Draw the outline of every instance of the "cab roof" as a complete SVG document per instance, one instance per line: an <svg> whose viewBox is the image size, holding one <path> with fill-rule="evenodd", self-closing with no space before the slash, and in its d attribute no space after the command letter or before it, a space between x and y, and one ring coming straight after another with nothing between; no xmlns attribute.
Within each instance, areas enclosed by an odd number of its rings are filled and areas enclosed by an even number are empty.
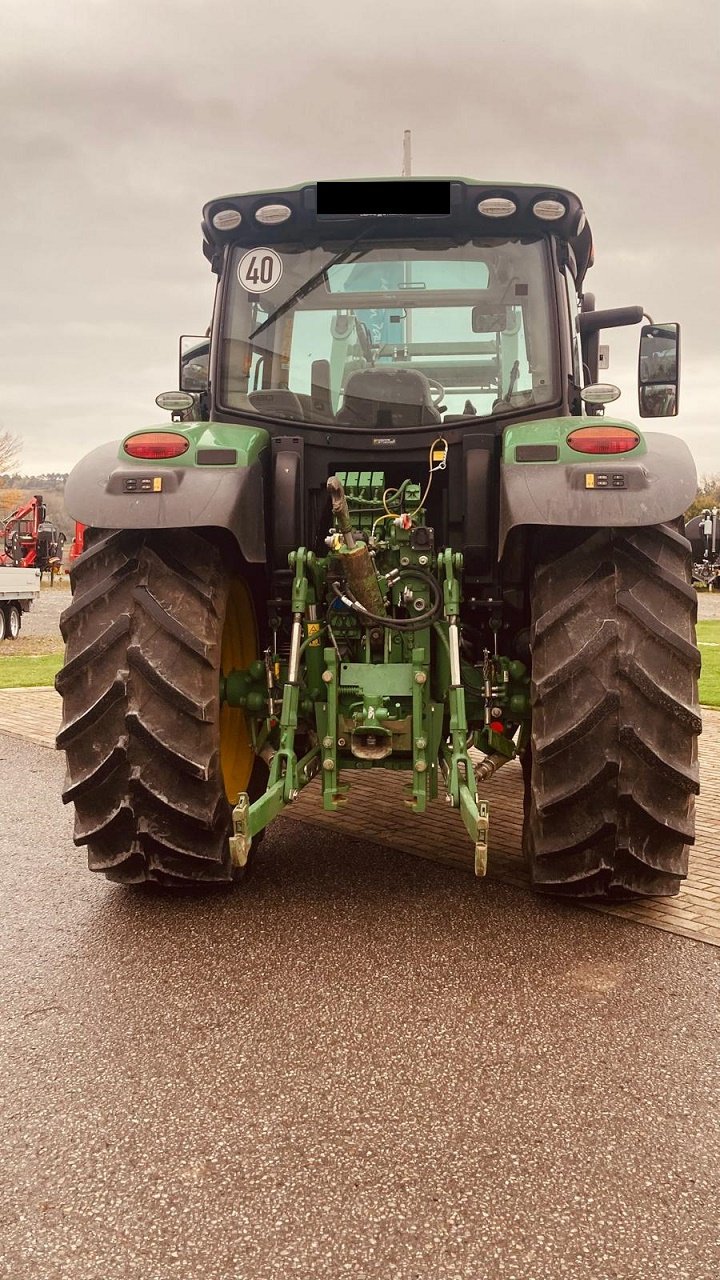
<svg viewBox="0 0 720 1280"><path fill-rule="evenodd" d="M464 235L469 237L551 235L568 244L578 289L593 260L592 234L579 198L569 190L555 186L477 181L472 179L415 177L321 182L220 197L207 202L203 210L204 253L219 274L227 245L315 244L351 239L362 232L370 221L383 219L383 239L412 239ZM553 217L541 216L549 209Z"/></svg>

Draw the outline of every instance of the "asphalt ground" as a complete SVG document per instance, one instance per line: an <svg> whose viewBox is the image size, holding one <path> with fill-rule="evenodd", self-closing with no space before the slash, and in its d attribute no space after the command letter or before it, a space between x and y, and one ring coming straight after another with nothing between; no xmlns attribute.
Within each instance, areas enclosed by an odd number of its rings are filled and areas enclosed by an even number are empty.
<svg viewBox="0 0 720 1280"><path fill-rule="evenodd" d="M60 650L63 646L59 631L59 619L62 611L70 601L71 597L69 578L64 576L55 581L52 587L46 578L42 583L39 597L33 602L29 611L23 614L22 621L21 636L28 638L51 637L58 640Z"/></svg>
<svg viewBox="0 0 720 1280"><path fill-rule="evenodd" d="M720 954L717 949L493 883L295 822L278 820L266 837L252 878L235 893L176 898L115 887L84 871L84 853L71 845L71 814L58 802L63 769L59 755L14 737L0 736L3 789L0 859L4 889L0 965L0 1276L44 1280L257 1280L401 1277L405 1280L649 1280L715 1280L720 1272Z"/></svg>

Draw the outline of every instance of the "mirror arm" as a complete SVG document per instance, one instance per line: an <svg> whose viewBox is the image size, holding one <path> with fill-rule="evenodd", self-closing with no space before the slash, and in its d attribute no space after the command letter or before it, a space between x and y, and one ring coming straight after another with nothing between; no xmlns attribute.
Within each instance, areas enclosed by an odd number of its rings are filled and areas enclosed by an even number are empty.
<svg viewBox="0 0 720 1280"><path fill-rule="evenodd" d="M578 330L583 337L596 333L602 329L614 327L622 327L641 323L645 315L643 307L639 306L631 306L598 311L590 310L582 313L577 316L576 322Z"/></svg>

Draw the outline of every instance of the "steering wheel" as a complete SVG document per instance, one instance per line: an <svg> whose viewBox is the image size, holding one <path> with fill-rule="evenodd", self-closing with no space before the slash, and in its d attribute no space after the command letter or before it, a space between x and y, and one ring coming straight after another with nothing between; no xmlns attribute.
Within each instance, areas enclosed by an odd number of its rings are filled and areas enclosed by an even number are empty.
<svg viewBox="0 0 720 1280"><path fill-rule="evenodd" d="M430 386L432 403L436 407L440 406L445 396L445 388L439 381L425 375Z"/></svg>

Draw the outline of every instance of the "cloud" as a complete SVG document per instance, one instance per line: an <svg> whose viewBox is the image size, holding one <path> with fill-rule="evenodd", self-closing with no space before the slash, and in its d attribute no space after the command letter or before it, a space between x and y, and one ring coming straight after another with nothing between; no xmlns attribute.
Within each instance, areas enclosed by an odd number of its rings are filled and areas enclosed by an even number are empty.
<svg viewBox="0 0 720 1280"><path fill-rule="evenodd" d="M5 0L0 66L0 180L3 184L0 355L5 366L3 410L8 427L24 433L26 465L66 466L100 436L158 420L154 394L176 384L176 336L207 327L214 283L201 252L199 225L202 204L214 195L320 178L398 173L403 128L413 128L414 171L559 183L579 192L587 209L597 242L597 264L587 281L603 306L640 302L656 317L682 321L685 377L678 426L712 466L712 420L716 394L718 170L717 26L704 0L662 8L642 0L531 3L527 0L368 0L362 5L266 1L261 11L224 0L144 0L25 3ZM632 402L637 330L608 335L628 405Z"/></svg>

